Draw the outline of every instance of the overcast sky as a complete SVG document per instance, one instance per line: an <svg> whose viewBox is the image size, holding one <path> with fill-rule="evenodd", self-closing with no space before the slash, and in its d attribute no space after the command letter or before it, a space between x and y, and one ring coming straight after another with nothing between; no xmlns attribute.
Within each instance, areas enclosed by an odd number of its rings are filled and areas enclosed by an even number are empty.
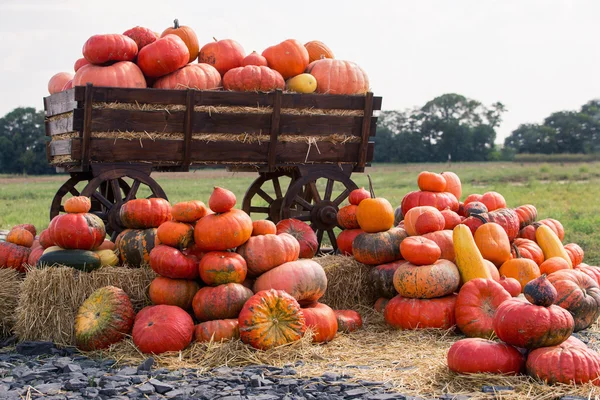
<svg viewBox="0 0 600 400"><path fill-rule="evenodd" d="M488 104L501 100L508 109L498 133L498 143L521 123L540 122L553 111L578 109L583 103L600 96L600 0L410 0L385 1L381 0L332 0L312 2L229 0L219 1L93 0L0 0L0 58L1 79L0 116L21 105L43 109L42 97L47 95L47 82L55 72L72 71L74 61L80 57L83 44L92 34L119 33L137 25L145 26L161 33L177 17L181 24L193 27L202 45L216 38L238 40L247 52L258 51L291 37L302 41L321 40L331 48L337 58L355 61L367 71L374 93L383 97L383 109L403 109L418 106L443 93L455 92Z"/></svg>

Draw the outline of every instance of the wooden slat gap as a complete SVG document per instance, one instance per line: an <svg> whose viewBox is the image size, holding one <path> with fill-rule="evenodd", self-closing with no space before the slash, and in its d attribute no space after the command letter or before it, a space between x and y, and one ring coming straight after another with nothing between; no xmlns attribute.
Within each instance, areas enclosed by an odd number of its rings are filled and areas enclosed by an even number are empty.
<svg viewBox="0 0 600 400"><path fill-rule="evenodd" d="M273 171L275 168L276 157L277 139L280 132L280 115L282 99L282 90L278 89L275 92L273 99L273 111L271 119L270 134L270 140L268 152L268 165L269 171Z"/></svg>

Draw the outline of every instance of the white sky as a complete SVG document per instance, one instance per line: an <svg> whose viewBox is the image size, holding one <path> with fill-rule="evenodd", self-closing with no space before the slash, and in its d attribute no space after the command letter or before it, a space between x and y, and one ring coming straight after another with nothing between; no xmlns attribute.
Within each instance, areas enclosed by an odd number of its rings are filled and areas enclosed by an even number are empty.
<svg viewBox="0 0 600 400"><path fill-rule="evenodd" d="M455 92L488 104L501 100L509 109L498 132L498 143L521 123L540 122L553 111L574 110L589 100L600 97L600 0L396 0L295 2L263 0L188 1L148 0L0 0L0 82L2 89L0 100L0 116L21 105L43 109L42 97L47 95L47 82L55 72L72 71L74 61L81 56L81 47L90 35L104 33L120 33L137 25L145 26L161 33L176 18L196 31L201 45L211 41L213 36L220 39L231 38L241 43L247 53L259 51L290 37L301 41L322 40L333 50L337 58L355 61L367 71L374 93L383 97L383 110L418 107L442 93Z"/></svg>

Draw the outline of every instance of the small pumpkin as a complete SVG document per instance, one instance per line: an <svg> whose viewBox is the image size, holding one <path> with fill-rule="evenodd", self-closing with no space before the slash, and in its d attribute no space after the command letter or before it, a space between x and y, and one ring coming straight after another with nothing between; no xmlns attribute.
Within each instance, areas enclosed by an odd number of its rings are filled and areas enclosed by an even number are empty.
<svg viewBox="0 0 600 400"><path fill-rule="evenodd" d="M302 310L307 328L311 328L313 332L313 342L318 343L327 342L331 341L335 337L338 330L338 324L336 315L330 307L324 304L316 302L318 303L302 308Z"/></svg>
<svg viewBox="0 0 600 400"><path fill-rule="evenodd" d="M253 52L244 57L241 63L241 66L251 65L262 66L268 67L268 63L266 59L266 58L259 54L255 51L253 51Z"/></svg>
<svg viewBox="0 0 600 400"><path fill-rule="evenodd" d="M252 236L255 236L271 234L277 234L277 229L275 223L269 220L256 220L258 221L253 221L252 225L253 227L252 232Z"/></svg>
<svg viewBox="0 0 600 400"><path fill-rule="evenodd" d="M446 187L447 183L445 178L440 174L433 172L423 171L419 173L417 179L417 183L420 190L425 191L438 192L442 192L446 191Z"/></svg>
<svg viewBox="0 0 600 400"><path fill-rule="evenodd" d="M353 240L360 234L365 232L360 229L345 229L337 236L336 241L338 248L339 253L342 255L353 255Z"/></svg>
<svg viewBox="0 0 600 400"><path fill-rule="evenodd" d="M180 351L184 349L191 343L194 332L194 323L191 316L185 311L179 307L168 305L155 305L143 308L136 316L132 333L133 342L142 353L148 353L159 354L171 351Z"/></svg>
<svg viewBox="0 0 600 400"><path fill-rule="evenodd" d="M162 38L169 34L173 34L177 36L182 39L188 49L189 55L188 63L190 63L195 60L198 56L199 50L199 45L197 36L193 29L187 26L179 25L178 19L174 19L174 26L169 28L165 29L161 35Z"/></svg>
<svg viewBox="0 0 600 400"><path fill-rule="evenodd" d="M498 282L506 291L510 293L512 297L517 297L521 294L522 290L522 288L520 282L514 278L503 276L502 275L498 281Z"/></svg>
<svg viewBox="0 0 600 400"><path fill-rule="evenodd" d="M365 189L364 188L355 189L351 191L349 195L348 200L351 205L359 205L362 200L366 199L371 198L371 196L370 192Z"/></svg>
<svg viewBox="0 0 600 400"><path fill-rule="evenodd" d="M310 74L306 73L302 73L291 78L286 81L286 89L293 92L300 93L312 93L316 91L317 87L317 82L315 78Z"/></svg>
<svg viewBox="0 0 600 400"><path fill-rule="evenodd" d="M531 303L539 306L548 307L556 302L557 296L557 292L553 285L547 280L545 272L541 276L527 283L523 289L523 293L526 299Z"/></svg>
<svg viewBox="0 0 600 400"><path fill-rule="evenodd" d="M403 258L413 264L418 266L421 265L429 265L435 263L440 258L441 250L435 241L419 236L412 236L403 240L400 244L400 251Z"/></svg>
<svg viewBox="0 0 600 400"><path fill-rule="evenodd" d="M208 202L209 208L216 213L223 213L231 210L235 206L236 202L236 197L234 193L227 189L215 186L211 195Z"/></svg>
<svg viewBox="0 0 600 400"><path fill-rule="evenodd" d="M7 242L26 247L31 248L33 244L34 240L34 235L29 231L23 228L16 227L10 230L6 237Z"/></svg>
<svg viewBox="0 0 600 400"><path fill-rule="evenodd" d="M374 305L374 310L379 313L383 313L386 307L390 300L391 299L382 297L377 299Z"/></svg>
<svg viewBox="0 0 600 400"><path fill-rule="evenodd" d="M445 226L445 220L441 212L434 207L430 206L418 206L410 209L404 216L404 226L407 232L411 236L421 235L436 231L443 230Z"/></svg>
<svg viewBox="0 0 600 400"><path fill-rule="evenodd" d="M444 230L429 233L422 235L423 237L431 240L435 242L441 250L440 258L455 262L455 253L453 239L453 230L444 229Z"/></svg>
<svg viewBox="0 0 600 400"><path fill-rule="evenodd" d="M167 200L160 198L152 198L148 199L135 199L128 201L122 205L119 211L120 222L127 228L136 229L158 228L163 223L171 220L171 206Z"/></svg>
<svg viewBox="0 0 600 400"><path fill-rule="evenodd" d="M262 52L262 54L266 59L270 68L278 72L282 75L283 79L287 79L300 74L304 72L309 63L309 54L306 48L301 43L294 39L288 39L276 45L269 47Z"/></svg>
<svg viewBox="0 0 600 400"><path fill-rule="evenodd" d="M194 223L198 220L203 217L207 214L207 210L205 205L202 201L194 200L177 203L171 207L171 213L173 220L180 222Z"/></svg>
<svg viewBox="0 0 600 400"><path fill-rule="evenodd" d="M515 208L515 212L517 213L519 220L520 225L520 229L524 228L524 227L534 223L537 218L537 210L535 206L530 204L526 204Z"/></svg>
<svg viewBox="0 0 600 400"><path fill-rule="evenodd" d="M165 245L177 248L182 250L188 247L193 243L194 233L193 227L187 223L172 221L166 221L161 223L157 230L157 235L160 242Z"/></svg>
<svg viewBox="0 0 600 400"><path fill-rule="evenodd" d="M357 220L356 213L358 206L350 204L340 208L337 214L337 218L338 224L341 228L346 229L359 229L360 227Z"/></svg>
<svg viewBox="0 0 600 400"><path fill-rule="evenodd" d="M238 317L239 313L246 302L253 294L252 290L238 283L229 283L213 287L207 286L200 289L195 295L192 303L194 314L199 321L205 321L234 318Z"/></svg>
<svg viewBox="0 0 600 400"><path fill-rule="evenodd" d="M137 26L124 32L123 34L135 41L138 48L138 52L147 45L152 43L156 41L159 37L155 32L148 28ZM77 71L77 65L76 63L75 71Z"/></svg>
<svg viewBox="0 0 600 400"><path fill-rule="evenodd" d="M516 252L514 248L516 246L519 251L521 257L532 259L539 267L544 260L544 255L542 250L536 242L528 239L522 238L517 238L513 240L511 248L511 254L512 258L517 258Z"/></svg>
<svg viewBox="0 0 600 400"><path fill-rule="evenodd" d="M239 327L238 318L233 319L229 319L206 321L195 326L194 335L194 340L197 342L208 342L212 341L217 343L222 341L235 339L239 338Z"/></svg>
<svg viewBox="0 0 600 400"><path fill-rule="evenodd" d="M517 257L509 260L505 262L500 266L499 271L500 275L516 279L520 283L522 288L530 281L540 276L541 274L540 270L536 262L530 259L521 257L517 247L513 246Z"/></svg>
<svg viewBox="0 0 600 400"><path fill-rule="evenodd" d="M479 227L483 225L483 221L494 222L500 225L506 232L508 237L511 241L518 236L519 230L519 221L516 213L513 209L504 208L485 213L483 213L476 216L471 216L464 220L462 223L468 226L472 233L474 234Z"/></svg>
<svg viewBox="0 0 600 400"><path fill-rule="evenodd" d="M245 259L239 254L231 252L216 251L214 252L209 252L200 260L199 271L202 281L208 285L215 286L230 283L242 283L246 279L247 271L247 264Z"/></svg>
<svg viewBox="0 0 600 400"><path fill-rule="evenodd" d="M363 324L362 316L356 311L352 310L334 310L337 319L338 325L338 332L350 333L357 330L361 328Z"/></svg>
<svg viewBox="0 0 600 400"><path fill-rule="evenodd" d="M69 72L60 72L53 75L50 79L48 83L48 91L50 95L63 91L64 86L71 80L73 79L74 75Z"/></svg>
<svg viewBox="0 0 600 400"><path fill-rule="evenodd" d="M320 41L310 41L304 44L304 46L308 52L309 58L309 63L325 58L335 59L334 55L330 48Z"/></svg>
<svg viewBox="0 0 600 400"><path fill-rule="evenodd" d="M73 196L65 201L64 208L65 212L70 213L88 213L91 208L91 198L84 196Z"/></svg>
<svg viewBox="0 0 600 400"><path fill-rule="evenodd" d="M480 338L468 338L459 340L452 345L448 351L447 360L448 366L451 371L463 374L479 373L496 374L503 374L518 375L524 370L525 364L525 357L515 347L502 343Z"/></svg>
<svg viewBox="0 0 600 400"><path fill-rule="evenodd" d="M100 258L101 264L103 266L117 266L119 262L119 257L115 254L114 250L108 249L100 250L98 249L94 251ZM35 264L30 264L33 265Z"/></svg>
<svg viewBox="0 0 600 400"><path fill-rule="evenodd" d="M358 204L358 208L356 212L357 220L361 229L366 232L371 233L383 232L388 230L394 226L394 211L388 200L384 198L376 198L370 176L368 175L370 191L370 198L364 199Z"/></svg>
<svg viewBox="0 0 600 400"><path fill-rule="evenodd" d="M195 295L200 289L200 285L196 281L185 279L174 279L161 276L157 276L151 283L148 290L148 295L152 303L155 305L165 304L179 307L185 310L192 311L192 302Z"/></svg>

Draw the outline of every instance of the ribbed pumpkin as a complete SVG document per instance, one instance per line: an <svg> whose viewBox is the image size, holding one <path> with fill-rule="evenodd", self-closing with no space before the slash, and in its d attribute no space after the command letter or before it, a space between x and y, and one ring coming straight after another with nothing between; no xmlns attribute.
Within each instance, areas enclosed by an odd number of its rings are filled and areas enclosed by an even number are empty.
<svg viewBox="0 0 600 400"><path fill-rule="evenodd" d="M490 223L485 223L476 230L474 237L475 242L483 257L492 262L498 267L511 258L511 245L505 230L498 224L492 222Z"/></svg>
<svg viewBox="0 0 600 400"><path fill-rule="evenodd" d="M10 230L6 237L7 242L22 246L31 248L33 244L34 240L34 235L26 229L17 227Z"/></svg>
<svg viewBox="0 0 600 400"><path fill-rule="evenodd" d="M338 324L336 315L330 307L321 303L317 303L301 309L304 315L306 327L311 328L314 334L313 338L313 342L319 343L332 341L338 330Z"/></svg>
<svg viewBox="0 0 600 400"><path fill-rule="evenodd" d="M350 333L361 328L363 324L362 316L357 312L353 310L334 310L337 319L338 325L338 332Z"/></svg>
<svg viewBox="0 0 600 400"><path fill-rule="evenodd" d="M441 212L434 207L430 206L420 206L409 209L404 216L404 225L405 229L410 236L421 235L436 231L443 230L445 226L445 220Z"/></svg>
<svg viewBox="0 0 600 400"><path fill-rule="evenodd" d="M270 234L255 236L251 237L247 242L237 248L236 252L246 260L249 277L250 276L256 277L284 263L297 260L300 253L300 246L297 240L292 236L286 233L283 233L278 235Z"/></svg>
<svg viewBox="0 0 600 400"><path fill-rule="evenodd" d="M399 266L395 272L393 280L394 286L399 295L406 298L413 298L428 299L445 296L454 292L459 287L460 276L459 272L455 264L447 260L439 260L430 265L416 266L410 263L406 263Z"/></svg>
<svg viewBox="0 0 600 400"><path fill-rule="evenodd" d="M195 222L207 214L207 209L205 205L202 201L194 200L177 203L171 207L171 213L173 220L180 222L194 223Z"/></svg>
<svg viewBox="0 0 600 400"><path fill-rule="evenodd" d="M284 291L278 290L265 290L255 294L245 303L238 317L240 337L243 342L257 349L265 350L285 344L300 340L306 329L305 319L299 304L294 298Z"/></svg>
<svg viewBox="0 0 600 400"><path fill-rule="evenodd" d="M503 263L499 269L500 275L516 279L521 284L522 288L530 281L540 276L541 274L540 270L536 262L530 259L521 257L517 248L516 250L516 257Z"/></svg>
<svg viewBox="0 0 600 400"><path fill-rule="evenodd" d="M136 229L126 229L119 234L115 242L121 262L130 267L139 267L150 262L150 253L158 243L158 239L156 235L157 228L144 229L146 230Z"/></svg>
<svg viewBox="0 0 600 400"><path fill-rule="evenodd" d="M120 207L119 215L121 222L126 228L137 229L158 228L164 222L171 220L171 206L167 200L160 198L152 198L148 199L136 199L128 201Z"/></svg>
<svg viewBox="0 0 600 400"><path fill-rule="evenodd" d="M288 39L276 45L269 47L262 52L262 54L266 59L270 68L280 73L284 80L303 73L309 64L309 54L306 48L301 43L294 39Z"/></svg>
<svg viewBox="0 0 600 400"><path fill-rule="evenodd" d="M557 300L555 304L569 311L573 317L575 322L574 329L575 332L585 329L592 325L597 319L600 314L600 289L597 283L591 278L580 271L564 269L553 273L548 276L548 280L557 289Z"/></svg>
<svg viewBox="0 0 600 400"><path fill-rule="evenodd" d="M462 184L460 179L456 173L448 171L446 171L441 174L446 181L446 187L445 191L453 194L457 200L460 200L462 193Z"/></svg>
<svg viewBox="0 0 600 400"><path fill-rule="evenodd" d="M468 338L457 341L450 347L447 357L448 366L450 370L462 374L480 373L497 374L504 374L517 375L523 371L525 366L525 357L517 349L512 346L490 340L478 338Z"/></svg>
<svg viewBox="0 0 600 400"><path fill-rule="evenodd" d="M255 51L252 52L245 57L244 57L241 63L241 66L253 65L260 66L268 66L268 62L265 57L259 54Z"/></svg>
<svg viewBox="0 0 600 400"><path fill-rule="evenodd" d="M512 298L509 292L504 289L501 284L490 279L477 278L469 281L462 286L457 296L455 313L457 326L466 336L471 337L489 338L494 334L493 323L493 319L497 309L503 302Z"/></svg>
<svg viewBox="0 0 600 400"><path fill-rule="evenodd" d="M335 59L334 55L330 48L320 41L310 41L304 44L304 46L308 52L309 58L309 63L325 58Z"/></svg>
<svg viewBox="0 0 600 400"><path fill-rule="evenodd" d="M444 230L433 232L422 235L423 237L431 240L435 242L441 250L440 258L455 262L455 253L453 241L453 230Z"/></svg>
<svg viewBox="0 0 600 400"><path fill-rule="evenodd" d="M392 228L386 231L377 233L362 233L356 236L353 242L353 254L356 260L364 264L373 265L388 263L402 258L400 251L400 243L408 236L405 230L401 228Z"/></svg>
<svg viewBox="0 0 600 400"><path fill-rule="evenodd" d="M238 209L233 209L229 211L221 214L209 214L197 221L194 229L195 241L197 248L203 251L220 251L235 248L243 244L251 237L252 229L252 220L246 213Z"/></svg>
<svg viewBox="0 0 600 400"><path fill-rule="evenodd" d="M539 226L544 225L549 227L558 237L561 242L564 238L564 229L562 225L559 221L554 219L546 218L533 223L521 229L518 236L521 238L526 238L537 242L536 235L536 231Z"/></svg>
<svg viewBox="0 0 600 400"><path fill-rule="evenodd" d="M32 249L26 247L7 242L0 242L0 268L11 268L16 270L19 272L26 272L25 265L26 265Z"/></svg>
<svg viewBox="0 0 600 400"><path fill-rule="evenodd" d="M198 56L199 50L199 45L197 36L193 29L187 26L179 25L178 19L174 19L174 26L169 28L165 29L161 35L162 38L169 34L173 34L179 36L185 44L188 49L189 55L188 63L190 63L195 60Z"/></svg>
<svg viewBox="0 0 600 400"><path fill-rule="evenodd" d="M517 347L532 349L560 344L568 338L573 331L574 323L573 318L569 312L555 305L547 307L537 306L518 298L513 298L503 302L496 311L493 321L493 328L498 338L507 343Z"/></svg>
<svg viewBox="0 0 600 400"><path fill-rule="evenodd" d="M194 314L198 321L203 321L223 319L236 318L240 312L245 303L253 294L252 290L238 283L230 283L212 287L204 287L199 290L194 297L193 302L193 306Z"/></svg>
<svg viewBox="0 0 600 400"><path fill-rule="evenodd" d="M158 238L162 244L180 249L185 249L193 243L194 231L192 226L187 223L172 221L166 221L161 223L157 230L157 234Z"/></svg>
<svg viewBox="0 0 600 400"><path fill-rule="evenodd" d="M560 257L551 257L541 262L543 263L539 265L541 274L545 274L548 275L559 270L567 269L571 269L570 265L564 258Z"/></svg>
<svg viewBox="0 0 600 400"><path fill-rule="evenodd" d="M240 66L245 56L245 52L242 46L234 40L230 39L218 40L213 37L214 41L206 44L200 49L198 56L198 63L207 63L215 67L222 77L227 71Z"/></svg>
<svg viewBox="0 0 600 400"><path fill-rule="evenodd" d="M522 238L517 238L513 240L511 248L511 254L512 258L518 257L514 248L516 246L519 252L521 257L530 259L534 261L539 267L544 260L544 255L542 250L536 242L528 239Z"/></svg>
<svg viewBox="0 0 600 400"><path fill-rule="evenodd" d="M519 220L520 225L520 229L524 228L524 227L533 223L537 218L537 210L535 206L530 204L526 204L515 208L515 212L517 213Z"/></svg>
<svg viewBox="0 0 600 400"><path fill-rule="evenodd" d="M371 269L369 273L369 284L374 290L377 296L391 299L398 294L398 293L394 285L394 277L396 270L409 262L405 260L400 260L392 262L378 265Z"/></svg>
<svg viewBox="0 0 600 400"><path fill-rule="evenodd" d="M359 65L351 61L326 58L314 61L309 64L304 72L309 73L314 76L317 81L316 93L352 95L364 94L370 90L368 75ZM271 65L271 60L268 64Z"/></svg>
<svg viewBox="0 0 600 400"><path fill-rule="evenodd" d="M73 86L84 86L88 83L92 83L95 86L128 88L147 88L146 80L142 71L137 65L132 62L126 61L122 61L111 65L106 66L102 66L91 64L84 65L76 72L73 78Z"/></svg>
<svg viewBox="0 0 600 400"><path fill-rule="evenodd" d="M159 354L170 351L180 351L187 347L191 342L194 334L194 323L191 316L185 311L179 307L167 305L147 306L136 315L132 333L133 342L142 353L150 353Z"/></svg>
<svg viewBox="0 0 600 400"><path fill-rule="evenodd" d="M256 91L269 92L278 89L285 89L285 83L284 79L279 72L264 66L249 65L242 67L237 67L227 71L223 77L223 86L225 90L240 91L248 91L252 92Z"/></svg>
<svg viewBox="0 0 600 400"><path fill-rule="evenodd" d="M129 297L122 289L112 286L106 286L96 290L86 299L78 310L75 319L75 340L77 348L84 351L98 350L107 348L111 345L120 341L131 332L135 317L135 313Z"/></svg>
<svg viewBox="0 0 600 400"><path fill-rule="evenodd" d="M414 299L404 298L398 295L389 301L386 306L384 312L384 320L391 326L397 329L403 329L407 330L435 328L442 329L449 329L455 325L455 311L456 295L453 294L445 297L430 299Z"/></svg>
<svg viewBox="0 0 600 400"><path fill-rule="evenodd" d="M220 342L225 340L236 339L240 337L239 333L238 318L233 319L229 319L215 320L203 322L195 326L194 339L197 342L210 342L208 341Z"/></svg>
<svg viewBox="0 0 600 400"><path fill-rule="evenodd" d="M574 267L582 263L584 258L584 252L583 250L578 244L574 243L571 243L564 245L564 248L567 253L568 254L570 259L573 266Z"/></svg>
<svg viewBox="0 0 600 400"><path fill-rule="evenodd" d="M93 64L100 65L112 61L132 61L138 53L138 48L136 42L127 36L119 34L102 34L91 36L84 44L82 51L84 58L89 62Z"/></svg>
<svg viewBox="0 0 600 400"><path fill-rule="evenodd" d="M278 235L283 233L287 233L296 239L300 246L299 258L310 258L315 256L318 249L318 240L316 234L308 224L302 221L291 218L279 221L276 225Z"/></svg>
<svg viewBox="0 0 600 400"><path fill-rule="evenodd" d="M596 266L591 266L584 263L580 263L579 265L574 268L574 269L583 273L587 275L593 279L594 281L600 285L600 268Z"/></svg>
<svg viewBox="0 0 600 400"><path fill-rule="evenodd" d="M519 232L519 221L518 216L513 209L503 208L486 213L482 213L477 216L471 216L466 219L462 223L468 226L473 234L474 234L479 227L483 224L483 220L490 222L494 222L500 225L506 232L509 240L512 240L518 236Z"/></svg>
<svg viewBox="0 0 600 400"><path fill-rule="evenodd" d="M490 212L499 209L506 208L506 202L503 196L499 193L494 191L485 192L482 196L480 201L485 205Z"/></svg>
<svg viewBox="0 0 600 400"><path fill-rule="evenodd" d="M137 64L146 76L153 78L158 78L169 74L185 66L188 62L190 55L187 45L180 37L174 34L168 34L141 49L138 55Z"/></svg>
<svg viewBox="0 0 600 400"><path fill-rule="evenodd" d="M60 214L53 218L48 228L52 242L64 249L70 249L93 250L102 244L106 235L104 223L98 216L88 213L79 213L77 214Z"/></svg>
<svg viewBox="0 0 600 400"><path fill-rule="evenodd" d="M300 260L288 262L274 268L266 272L257 278L254 285L254 292L271 289L279 290L283 290L291 295L302 305L307 305L317 301L324 295L327 287L327 277L321 265L314 261L309 259L300 259Z"/></svg>
<svg viewBox="0 0 600 400"><path fill-rule="evenodd" d="M221 85L221 77L217 70L209 64L202 63L200 64L189 64L158 79L151 87L161 89L174 89L183 90L191 88L201 90L218 89Z"/></svg>
<svg viewBox="0 0 600 400"><path fill-rule="evenodd" d="M404 216L411 208L419 206L431 206L436 208L439 210L449 209L453 211L457 212L459 208L459 202L453 194L448 192L438 192L420 191L416 191L410 192L403 197L401 204L401 209Z"/></svg>
<svg viewBox="0 0 600 400"><path fill-rule="evenodd" d="M157 276L151 283L148 290L148 294L150 299L154 305L158 305L163 304L177 306L185 310L192 311L192 301L196 293L200 290L200 286L196 281L184 279L173 279L161 276Z"/></svg>
<svg viewBox="0 0 600 400"><path fill-rule="evenodd" d="M275 223L269 220L258 220L253 222L252 236L255 236L271 234L277 234L277 229Z"/></svg>
<svg viewBox="0 0 600 400"><path fill-rule="evenodd" d="M83 196L73 196L65 201L64 208L65 212L70 213L86 213L90 211L91 207L91 201L89 197Z"/></svg>
<svg viewBox="0 0 600 400"><path fill-rule="evenodd" d="M150 253L150 266L156 273L162 276L174 279L197 279L199 275L198 266L198 259L194 256L187 256L177 249L163 244L155 246Z"/></svg>
<svg viewBox="0 0 600 400"><path fill-rule="evenodd" d="M357 210L359 206L350 204L343 207L338 210L337 217L338 225L343 229L359 229L360 227L356 215Z"/></svg>
<svg viewBox="0 0 600 400"><path fill-rule="evenodd" d="M241 283L246 279L247 271L247 264L245 259L239 254L231 252L216 251L214 252L209 252L200 260L199 269L201 280L208 285L214 286L229 283Z"/></svg>

